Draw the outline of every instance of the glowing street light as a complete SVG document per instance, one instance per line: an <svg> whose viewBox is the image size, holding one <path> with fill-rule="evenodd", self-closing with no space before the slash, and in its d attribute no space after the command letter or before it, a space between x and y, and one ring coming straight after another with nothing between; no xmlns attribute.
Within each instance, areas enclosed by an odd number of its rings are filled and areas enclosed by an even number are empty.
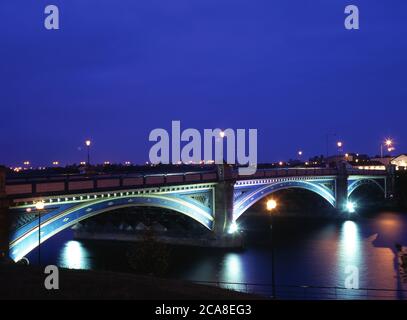
<svg viewBox="0 0 407 320"><path fill-rule="evenodd" d="M337 143L338 153L340 155L342 154L343 148L344 143L342 141L338 141Z"/></svg>
<svg viewBox="0 0 407 320"><path fill-rule="evenodd" d="M346 208L349 213L354 213L356 210L356 204L354 202L350 201L349 200L346 204Z"/></svg>
<svg viewBox="0 0 407 320"><path fill-rule="evenodd" d="M35 207L38 212L38 264L40 267L41 263L41 223L41 211L45 208L45 204L44 201L39 201L35 203Z"/></svg>
<svg viewBox="0 0 407 320"><path fill-rule="evenodd" d="M87 148L87 164L89 167L90 163L90 153L91 139L90 141L89 139L85 141L85 144Z"/></svg>
<svg viewBox="0 0 407 320"><path fill-rule="evenodd" d="M236 233L238 230L238 226L236 222L234 221L233 221L229 228L228 233L231 234Z"/></svg>
<svg viewBox="0 0 407 320"><path fill-rule="evenodd" d="M390 138L386 138L388 139L385 139L384 143L382 143L380 147L381 153L381 157L382 159L384 155L383 154L383 147L385 146L387 148L388 152L390 152L394 150L393 144L393 140Z"/></svg>
<svg viewBox="0 0 407 320"><path fill-rule="evenodd" d="M266 204L268 212L269 211L271 211L277 208L277 204L276 200L273 199L269 199L271 200L268 200Z"/></svg>
<svg viewBox="0 0 407 320"><path fill-rule="evenodd" d="M272 262L271 260L272 266L272 295L274 300L276 298L275 277L275 262L274 264L275 256L274 249L275 243L274 245L273 228L273 218L274 214L272 213L277 207L277 201L273 199L269 199L266 204L267 211L269 212L270 218L271 241L272 242L271 253Z"/></svg>
<svg viewBox="0 0 407 320"><path fill-rule="evenodd" d="M45 203L43 201L40 201L36 202L35 206L37 210L43 210L45 207Z"/></svg>
<svg viewBox="0 0 407 320"><path fill-rule="evenodd" d="M220 130L219 136L222 138L226 137L225 136L225 132L222 130L221 132Z"/></svg>

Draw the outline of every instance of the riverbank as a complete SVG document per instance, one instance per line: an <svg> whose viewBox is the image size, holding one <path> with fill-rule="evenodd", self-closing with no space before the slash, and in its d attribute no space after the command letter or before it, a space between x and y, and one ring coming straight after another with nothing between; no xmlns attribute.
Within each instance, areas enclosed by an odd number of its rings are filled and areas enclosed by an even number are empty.
<svg viewBox="0 0 407 320"><path fill-rule="evenodd" d="M198 237L197 238L191 237L184 237L168 236L164 234L154 234L154 240L159 242L172 245L185 245L195 247L239 249L243 248L243 238L240 234L228 235L222 239ZM134 242L141 242L145 240L144 232L138 232L128 233L115 231L109 232L93 232L78 230L74 230L74 240L94 240L111 241Z"/></svg>
<svg viewBox="0 0 407 320"><path fill-rule="evenodd" d="M397 248L397 255L398 259L399 271L400 281L402 285L404 290L407 290L407 247L405 247L398 245Z"/></svg>
<svg viewBox="0 0 407 320"><path fill-rule="evenodd" d="M11 299L118 299L141 300L158 300L162 299L181 300L207 300L211 299L222 300L260 299L259 296L241 293L216 287L201 285L186 281L162 279L154 277L124 273L85 270L59 269L59 290L45 290L44 281L47 275L39 267L25 266L12 264L0 266L0 300Z"/></svg>

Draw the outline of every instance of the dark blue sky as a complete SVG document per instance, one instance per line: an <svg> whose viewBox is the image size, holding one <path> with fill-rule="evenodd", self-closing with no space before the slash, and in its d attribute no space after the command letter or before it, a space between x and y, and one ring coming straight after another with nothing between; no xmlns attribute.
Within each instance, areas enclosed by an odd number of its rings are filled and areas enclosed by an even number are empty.
<svg viewBox="0 0 407 320"><path fill-rule="evenodd" d="M94 160L145 162L148 158L148 132L157 127L170 128L171 120L181 120L183 127L208 128L257 128L259 132L259 161L293 158L299 148L307 156L325 153L326 133L335 132L346 144L345 150L363 153L378 153L381 140L387 136L396 138L398 153L407 149L407 2L403 0L367 0L363 1L321 0L96 0L43 1L1 0L0 5L0 95L1 116L0 137L0 163L15 165L27 159L36 164L48 164L52 161L77 162L85 159L85 152L78 150L85 138L92 137L93 143ZM43 27L44 7L48 4L57 4L61 10L60 31L48 31ZM344 27L344 9L347 4L359 5L361 17L361 31L347 31Z"/></svg>

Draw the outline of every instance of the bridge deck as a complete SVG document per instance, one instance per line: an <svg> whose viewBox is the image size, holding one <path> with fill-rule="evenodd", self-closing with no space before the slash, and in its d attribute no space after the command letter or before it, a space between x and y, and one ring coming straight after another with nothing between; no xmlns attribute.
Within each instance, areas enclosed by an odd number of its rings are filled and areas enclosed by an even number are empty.
<svg viewBox="0 0 407 320"><path fill-rule="evenodd" d="M215 182L219 180L218 172L214 171L193 171L188 172L148 174L144 175L140 174L129 174L113 175L109 174L97 175L61 175L14 179L8 179L5 187L8 198L14 199L23 198L31 196L34 197L50 195L67 194L112 190L123 190L131 188L140 188L171 185L193 184L200 183ZM338 175L338 170L330 168L280 168L278 169L258 169L254 175L248 176L239 176L237 171L233 171L224 177L228 180L248 180L266 178L313 176L334 176ZM349 175L367 175L382 176L386 175L386 171L370 170L361 170L356 169L347 171Z"/></svg>

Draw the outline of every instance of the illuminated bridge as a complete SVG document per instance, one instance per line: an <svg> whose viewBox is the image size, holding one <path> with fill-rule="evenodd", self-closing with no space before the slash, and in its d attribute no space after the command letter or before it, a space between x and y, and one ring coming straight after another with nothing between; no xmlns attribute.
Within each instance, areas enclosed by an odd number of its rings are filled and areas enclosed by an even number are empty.
<svg viewBox="0 0 407 320"><path fill-rule="evenodd" d="M197 221L213 232L214 236L219 239L226 239L232 237L228 232L238 218L252 205L276 191L293 188L299 188L311 191L322 197L341 212L345 209L349 197L357 188L364 184L372 184L383 192L385 198L393 192L394 178L390 168L386 171L379 171L348 169L343 165L339 169L315 168L260 169L253 176L238 176L237 170L221 165L210 171L197 171L180 173L101 175L53 176L44 178L4 180L0 182L0 196L2 200L3 212L0 216L3 226L6 218L10 221L9 225L7 247L9 256L16 262L39 245L39 238L44 242L59 232L83 220L105 212L121 208L138 206L163 208L173 210L188 216Z"/></svg>

